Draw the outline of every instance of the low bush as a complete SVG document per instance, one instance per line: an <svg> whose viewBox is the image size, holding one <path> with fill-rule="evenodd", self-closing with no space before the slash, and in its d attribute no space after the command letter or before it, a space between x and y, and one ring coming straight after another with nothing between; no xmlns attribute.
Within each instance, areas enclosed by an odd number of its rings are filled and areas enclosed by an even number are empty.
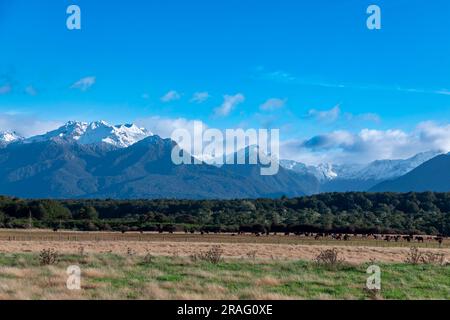
<svg viewBox="0 0 450 320"><path fill-rule="evenodd" d="M334 268L342 264L344 261L343 259L339 259L339 251L335 248L332 249L322 250L319 254L315 259L315 262L319 265L327 267Z"/></svg>
<svg viewBox="0 0 450 320"><path fill-rule="evenodd" d="M445 255L441 253L437 252L422 252L416 247L412 247L407 255L405 262L406 263L415 265L419 264L423 264L444 265L445 263Z"/></svg>
<svg viewBox="0 0 450 320"><path fill-rule="evenodd" d="M59 254L53 249L43 249L40 253L39 258L40 264L43 265L53 265L58 263L59 259Z"/></svg>
<svg viewBox="0 0 450 320"><path fill-rule="evenodd" d="M195 262L198 261L205 261L213 264L217 264L223 261L223 256L224 250L219 246L214 246L206 252L202 252L191 255L191 260Z"/></svg>

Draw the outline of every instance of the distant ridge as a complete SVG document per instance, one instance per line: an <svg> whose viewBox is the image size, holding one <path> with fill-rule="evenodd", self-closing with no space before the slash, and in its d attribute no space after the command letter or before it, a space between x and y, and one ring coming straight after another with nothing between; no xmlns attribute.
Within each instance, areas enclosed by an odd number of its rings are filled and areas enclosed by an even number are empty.
<svg viewBox="0 0 450 320"><path fill-rule="evenodd" d="M408 159L388 160L380 160L374 161L366 165L357 164L353 165L349 164L341 165L323 164L316 166L307 166L304 164L293 161L288 161L284 160L280 162L283 167L298 172L313 174L321 183L320 192L336 192L359 191L367 191L382 182L400 177L410 172L427 161L443 153L439 151L430 151L428 152L420 153Z"/></svg>
<svg viewBox="0 0 450 320"><path fill-rule="evenodd" d="M426 162L402 177L389 181L383 182L372 188L370 191L377 192L383 191L398 192L423 192L427 191L444 192L450 191L450 155L446 154L447 155L440 155Z"/></svg>

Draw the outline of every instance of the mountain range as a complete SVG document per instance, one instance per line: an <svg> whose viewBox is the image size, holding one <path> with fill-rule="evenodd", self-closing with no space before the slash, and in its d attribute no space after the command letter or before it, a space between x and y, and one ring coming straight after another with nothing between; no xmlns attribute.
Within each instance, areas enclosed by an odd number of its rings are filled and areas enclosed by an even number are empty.
<svg viewBox="0 0 450 320"><path fill-rule="evenodd" d="M341 165L323 164L312 166L290 160L281 160L278 174L271 176L260 176L261 164L249 165L226 165L218 167L202 163L198 165L174 165L170 157L175 143L169 139L163 139L133 124L111 125L104 121L88 123L71 121L57 129L42 135L25 138L14 132L0 132L0 194L29 198L109 198L126 199L149 198L220 199L298 196L326 192L367 191L391 191L398 192L421 191L450 191L450 156L436 151L425 152L404 160L381 160L366 164ZM247 155L258 150L254 145L242 150Z"/></svg>
<svg viewBox="0 0 450 320"><path fill-rule="evenodd" d="M226 165L220 168L203 163L199 165L174 165L171 159L174 142L169 139L163 139L133 125L113 126L103 122L86 123L70 122L60 128L44 135L28 138L5 139L0 152L0 194L29 198L109 198L126 199L149 198L220 199L292 196L300 196L318 190L318 180L312 175L298 173L281 168L276 176L260 176L260 165Z"/></svg>
<svg viewBox="0 0 450 320"><path fill-rule="evenodd" d="M367 191L379 184L385 181L395 179L409 173L416 168L437 156L442 152L434 151L433 151L418 154L408 159L400 160L377 160L366 165L360 164L346 164L342 165L322 164L315 166L308 166L304 164L293 161L281 161L280 164L286 168L297 172L313 174L320 182L320 192L337 192L360 191Z"/></svg>

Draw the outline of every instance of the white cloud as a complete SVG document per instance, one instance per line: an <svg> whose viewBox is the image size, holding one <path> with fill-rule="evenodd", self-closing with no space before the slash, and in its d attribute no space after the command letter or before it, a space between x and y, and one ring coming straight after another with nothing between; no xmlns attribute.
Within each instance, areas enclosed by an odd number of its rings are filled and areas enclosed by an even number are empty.
<svg viewBox="0 0 450 320"><path fill-rule="evenodd" d="M282 108L286 105L287 99L283 99L274 98L267 100L265 103L260 106L260 109L263 111L271 111Z"/></svg>
<svg viewBox="0 0 450 320"><path fill-rule="evenodd" d="M153 133L163 138L170 138L172 134L175 130L183 128L188 129L193 127L195 120L190 120L183 118L168 118L157 116L152 116L154 117L143 118L136 120L137 125L144 127Z"/></svg>
<svg viewBox="0 0 450 320"><path fill-rule="evenodd" d="M12 86L10 84L7 84L0 86L0 95L2 95L10 93L12 90Z"/></svg>
<svg viewBox="0 0 450 320"><path fill-rule="evenodd" d="M91 77L86 77L79 80L73 84L70 88L73 89L77 89L83 91L85 91L92 87L96 82L96 77L90 76Z"/></svg>
<svg viewBox="0 0 450 320"><path fill-rule="evenodd" d="M181 96L177 91L173 90L171 90L162 97L161 96L161 101L166 103L169 102L173 101L178 100L182 97Z"/></svg>
<svg viewBox="0 0 450 320"><path fill-rule="evenodd" d="M282 157L312 164L324 162L337 163L368 163L375 160L394 159L405 159L422 152L433 151L450 152L450 124L440 125L434 122L423 122L418 125L410 132L392 129L388 130L378 130L364 129L356 133L352 133L344 130L340 131L335 131L321 135L318 135L306 140L295 140L285 141L282 146Z"/></svg>
<svg viewBox="0 0 450 320"><path fill-rule="evenodd" d="M208 92L195 92L190 102L197 103L202 103L206 101L210 98L210 96Z"/></svg>
<svg viewBox="0 0 450 320"><path fill-rule="evenodd" d="M236 106L244 102L246 100L245 99L244 95L239 93L240 94L232 95L225 95L223 104L219 107L215 109L215 116L220 117L224 117L229 115L233 110Z"/></svg>
<svg viewBox="0 0 450 320"><path fill-rule="evenodd" d="M378 123L382 121L379 115L374 113L355 114L349 113L342 113L341 105L339 104L329 110L320 110L312 109L308 111L307 118L312 118L322 122L327 122L331 123L336 121L340 119L342 114L344 116L343 119L350 121L356 121L373 122Z"/></svg>
<svg viewBox="0 0 450 320"><path fill-rule="evenodd" d="M30 85L25 88L25 93L28 95L32 96L36 96L38 93L38 92L36 88Z"/></svg>
<svg viewBox="0 0 450 320"><path fill-rule="evenodd" d="M28 137L35 135L42 134L55 129L62 125L64 122L56 121L52 121L42 120L33 115L20 113L16 112L9 112L7 113L0 113L0 131L15 131L23 136Z"/></svg>
<svg viewBox="0 0 450 320"><path fill-rule="evenodd" d="M423 122L419 124L416 131L419 138L419 141L423 144L428 145L432 148L436 149L440 149L444 151L450 151L450 124L444 125L439 125L434 122L429 121L427 122Z"/></svg>
<svg viewBox="0 0 450 320"><path fill-rule="evenodd" d="M203 141L202 135L204 130L208 128L207 124L199 120L191 120L183 118L168 118L156 116L145 118L136 120L136 122L139 126L144 127L153 133L163 138L170 138L175 130L179 129L183 129L188 130L195 141ZM196 122L201 123L203 127L203 131L199 132L193 129ZM181 147L191 152L191 150L188 146L181 143ZM188 143L187 141L184 143Z"/></svg>
<svg viewBox="0 0 450 320"><path fill-rule="evenodd" d="M313 109L309 110L308 115L309 117L316 118L316 119L321 121L332 122L336 121L339 117L341 112L340 105L336 105L336 106L329 110L319 111L315 109Z"/></svg>

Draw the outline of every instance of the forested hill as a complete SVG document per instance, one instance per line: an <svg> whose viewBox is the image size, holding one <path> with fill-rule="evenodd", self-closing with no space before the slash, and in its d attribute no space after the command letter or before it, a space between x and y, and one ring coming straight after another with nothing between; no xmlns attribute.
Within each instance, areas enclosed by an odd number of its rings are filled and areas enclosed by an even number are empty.
<svg viewBox="0 0 450 320"><path fill-rule="evenodd" d="M419 233L450 235L450 193L436 193L429 192L400 194L392 193L332 193L296 198L245 200L135 200L129 201L107 200L27 200L0 196L0 227L9 228L44 227L66 228L84 230L159 231L188 231L208 229L218 231L259 230L273 231L294 230L298 231L351 232L374 233L372 232Z"/></svg>

